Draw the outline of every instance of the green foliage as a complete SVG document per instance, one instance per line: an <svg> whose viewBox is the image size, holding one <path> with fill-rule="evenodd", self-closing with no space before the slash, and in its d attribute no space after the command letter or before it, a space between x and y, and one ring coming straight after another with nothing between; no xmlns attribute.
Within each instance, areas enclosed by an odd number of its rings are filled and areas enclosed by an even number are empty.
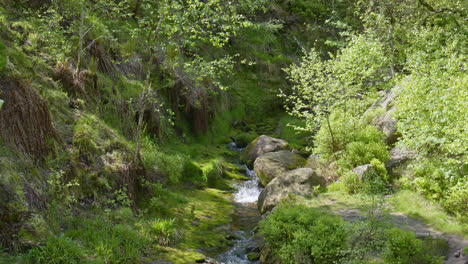
<svg viewBox="0 0 468 264"><path fill-rule="evenodd" d="M7 65L6 48L4 43L0 40L0 73L1 73L5 70ZM0 104L0 109L1 107L1 102Z"/></svg>
<svg viewBox="0 0 468 264"><path fill-rule="evenodd" d="M464 217L465 223L468 219L466 212L468 212L468 180L463 181L459 182L450 188L447 192L448 195L442 203L445 208L450 212L460 216Z"/></svg>
<svg viewBox="0 0 468 264"><path fill-rule="evenodd" d="M388 177L387 172L383 163L376 159L371 160L371 168L364 173L362 181L363 181L362 191L367 194L382 194L386 192L386 186L388 185L389 181Z"/></svg>
<svg viewBox="0 0 468 264"><path fill-rule="evenodd" d="M431 243L424 243L420 240L415 237L414 233L406 231L397 228L393 228L388 231L388 236L386 248L384 253L386 261L389 263L402 264L417 264L430 263L434 264L439 263L443 263L443 257L437 256L436 253L438 252L433 250L436 248L431 248Z"/></svg>
<svg viewBox="0 0 468 264"><path fill-rule="evenodd" d="M186 158L184 155L177 153L171 153L165 152L156 145L156 143L147 136L142 139L142 149L143 163L146 169L157 172L161 173L169 179L170 183L174 184L178 183L183 175L184 167L184 162Z"/></svg>
<svg viewBox="0 0 468 264"><path fill-rule="evenodd" d="M390 158L386 145L383 141L383 133L373 126L368 124L341 111L336 110L332 112L329 118L331 130L333 133L333 138L327 124L322 125L315 138L315 152L321 154L325 159L335 157L339 166L343 169L352 169L358 166L370 163L374 158L384 162Z"/></svg>
<svg viewBox="0 0 468 264"><path fill-rule="evenodd" d="M69 238L63 235L59 236L53 236L49 237L45 244L41 246L35 248L29 251L27 255L31 263L46 264L64 264L69 263L76 264L83 263L85 254L83 250L76 242Z"/></svg>
<svg viewBox="0 0 468 264"><path fill-rule="evenodd" d="M166 246L172 244L178 240L179 238L178 230L176 225L175 224L175 220L174 218L172 219L158 219L151 222L150 223L150 236L154 236L156 241L161 245Z"/></svg>
<svg viewBox="0 0 468 264"><path fill-rule="evenodd" d="M293 65L286 69L290 79L294 84L295 93L288 95L284 93L280 94L285 100L286 108L289 113L300 118L304 118L306 122L305 126L297 127L298 129L313 132L317 131L321 127L328 127L323 125L329 118L330 113L334 110L339 110L353 118L357 117L362 111L362 101L356 98L356 94L366 95L375 90L386 86L387 80L385 70L388 65L381 43L370 35L361 35L353 37L348 46L340 51L336 56L332 55L330 60L323 61L316 51L312 50L304 56L301 65ZM334 133L332 129L328 128L330 133Z"/></svg>
<svg viewBox="0 0 468 264"><path fill-rule="evenodd" d="M330 216L319 210L300 206L295 207L283 208L275 210L269 215L267 219L260 222L260 231L266 242L270 244L283 263L331 263L338 262L343 258L342 251L346 247L347 233L344 222L339 218L335 216Z"/></svg>
<svg viewBox="0 0 468 264"><path fill-rule="evenodd" d="M357 174L351 171L348 171L344 173L344 174L340 179L345 190L347 194L355 194L359 192L362 188L362 184L357 175Z"/></svg>
<svg viewBox="0 0 468 264"><path fill-rule="evenodd" d="M82 242L82 244L92 252L95 257L97 263L126 263L138 261L144 248L145 248L147 241L141 234L136 231L135 227L128 224L115 222L109 222L108 220L100 216L94 219L83 219L77 218L73 219L72 224L73 229L70 230L65 234L69 237ZM121 218L119 219L124 219L129 217ZM117 217L113 216L114 220Z"/></svg>
<svg viewBox="0 0 468 264"><path fill-rule="evenodd" d="M186 161L184 164L183 173L182 171L183 177L183 179L192 182L193 184L202 186L206 184L207 180L206 176L203 172L203 171L198 164L197 164L193 161Z"/></svg>
<svg viewBox="0 0 468 264"><path fill-rule="evenodd" d="M223 164L221 160L215 159L204 165L202 169L205 177L206 177L207 181L207 186L211 188L216 188L223 189L227 187L225 181L222 176L223 176L223 173L224 169Z"/></svg>

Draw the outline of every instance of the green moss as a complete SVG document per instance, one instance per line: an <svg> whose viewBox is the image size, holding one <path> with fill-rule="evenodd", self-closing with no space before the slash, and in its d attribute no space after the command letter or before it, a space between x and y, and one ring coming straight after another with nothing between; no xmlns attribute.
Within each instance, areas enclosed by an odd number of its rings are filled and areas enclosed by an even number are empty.
<svg viewBox="0 0 468 264"><path fill-rule="evenodd" d="M204 260L207 257L202 254L194 251L193 250L172 248L169 247L155 246L154 249L158 254L158 257L165 260L169 261L175 264L184 264L201 263L200 261Z"/></svg>
<svg viewBox="0 0 468 264"><path fill-rule="evenodd" d="M256 261L260 259L260 254L258 253L248 253L247 256L248 260L251 261Z"/></svg>
<svg viewBox="0 0 468 264"><path fill-rule="evenodd" d="M183 172L182 172L184 180L189 181L196 185L202 186L206 184L207 180L206 176L203 171L198 164L193 161L186 161L184 165Z"/></svg>
<svg viewBox="0 0 468 264"><path fill-rule="evenodd" d="M186 206L188 210L184 213L189 213L190 216L185 223L185 238L181 245L182 248L188 248L203 249L210 252L219 250L228 245L227 232L224 228L230 221L230 215L233 209L232 205L225 195L221 191L214 189L206 189L204 190L197 190L188 192L186 197L189 197L189 201Z"/></svg>

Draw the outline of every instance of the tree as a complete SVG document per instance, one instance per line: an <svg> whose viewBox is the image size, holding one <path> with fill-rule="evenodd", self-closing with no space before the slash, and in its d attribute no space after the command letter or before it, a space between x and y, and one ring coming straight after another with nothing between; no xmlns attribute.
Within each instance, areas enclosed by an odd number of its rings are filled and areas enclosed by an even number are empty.
<svg viewBox="0 0 468 264"><path fill-rule="evenodd" d="M326 125L330 134L332 151L336 152L336 143L333 129L330 123L330 113L339 109L344 113L354 117L362 113L362 99L368 94L386 87L388 79L388 61L385 56L382 44L370 34L368 35L354 36L348 45L336 55L330 54L331 60L322 60L315 50L311 50L303 59L302 63L298 65L293 65L286 69L290 80L294 85L292 95L280 94L286 101L286 109L292 115L305 119L306 123L305 127L297 127L297 129L306 131L314 134L322 125Z"/></svg>
<svg viewBox="0 0 468 264"><path fill-rule="evenodd" d="M229 69L232 62L232 57L227 57L209 60L197 55L197 50L206 45L219 48L228 43L230 36L236 33L240 28L250 25L249 21L239 12L239 8L253 11L261 7L262 1L252 1L246 0L240 1L235 5L221 1L214 0L204 1L197 0L184 2L166 0L160 1L141 0L137 3L135 15L138 27L132 29L134 38L138 39L148 59L146 63L146 76L144 82L144 88L138 100L137 111L139 115L137 127L135 161L140 149L140 142L143 119L143 114L146 109L148 93L153 89L152 76L153 66L158 57L165 57L165 67L172 68L173 72L184 72L184 75L176 74L176 79L189 79L195 83L194 87L200 86L203 80L207 79L216 80L224 69ZM190 58L185 54L191 54Z"/></svg>

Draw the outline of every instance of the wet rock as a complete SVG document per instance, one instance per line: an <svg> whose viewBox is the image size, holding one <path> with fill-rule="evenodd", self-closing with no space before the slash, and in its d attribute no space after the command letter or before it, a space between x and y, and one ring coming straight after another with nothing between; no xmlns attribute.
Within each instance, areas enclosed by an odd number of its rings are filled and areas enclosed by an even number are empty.
<svg viewBox="0 0 468 264"><path fill-rule="evenodd" d="M261 182L263 186L266 186L270 181L284 173L290 170L295 169L304 165L306 160L299 155L286 150L282 150L280 151L267 153L257 158L254 164L254 169Z"/></svg>
<svg viewBox="0 0 468 264"><path fill-rule="evenodd" d="M241 162L245 163L251 169L256 159L264 154L277 151L289 149L289 146L287 142L283 140L270 137L263 135L250 142L247 146L241 153Z"/></svg>
<svg viewBox="0 0 468 264"><path fill-rule="evenodd" d="M308 196L312 194L315 186L325 185L325 179L317 174L312 168L299 168L285 173L271 181L260 194L257 205L259 211L263 214L275 207L279 201L291 194L302 196Z"/></svg>

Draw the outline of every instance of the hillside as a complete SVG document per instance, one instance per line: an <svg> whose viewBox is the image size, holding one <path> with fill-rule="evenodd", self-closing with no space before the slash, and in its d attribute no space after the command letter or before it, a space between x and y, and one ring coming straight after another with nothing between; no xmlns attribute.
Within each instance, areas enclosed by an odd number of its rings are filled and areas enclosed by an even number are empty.
<svg viewBox="0 0 468 264"><path fill-rule="evenodd" d="M0 210L0 263L403 263L466 263L468 259L468 40L467 2L452 0L367 1L349 0L278 0L272 1L152 0L4 0L0 2Z"/></svg>

